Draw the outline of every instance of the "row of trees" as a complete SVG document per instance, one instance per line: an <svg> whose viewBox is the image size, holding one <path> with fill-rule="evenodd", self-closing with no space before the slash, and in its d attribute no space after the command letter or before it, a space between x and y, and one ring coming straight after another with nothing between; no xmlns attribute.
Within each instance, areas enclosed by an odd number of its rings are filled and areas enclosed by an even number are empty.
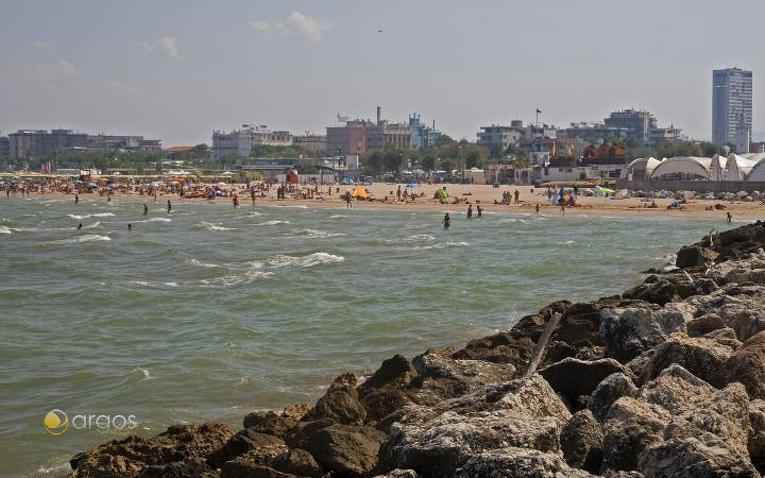
<svg viewBox="0 0 765 478"><path fill-rule="evenodd" d="M474 167L483 168L489 160L489 152L487 148L464 140L457 142L447 137L439 146L417 150L411 149L386 148L369 152L362 158L362 167L366 174L373 175L378 175L388 172L398 172L404 169L420 169L427 171L443 170L448 172L463 167L467 169Z"/></svg>

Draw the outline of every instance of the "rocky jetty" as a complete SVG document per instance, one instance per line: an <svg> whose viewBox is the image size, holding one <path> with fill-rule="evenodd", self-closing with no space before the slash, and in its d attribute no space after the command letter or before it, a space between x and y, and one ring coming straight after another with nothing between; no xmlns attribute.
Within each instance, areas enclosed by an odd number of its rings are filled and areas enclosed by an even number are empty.
<svg viewBox="0 0 765 478"><path fill-rule="evenodd" d="M511 330L471 341L463 349L431 349L411 359L398 355L384 361L379 369L365 378L348 372L338 377L314 406L294 405L280 412L252 413L244 417L242 430L215 423L172 427L151 438L130 437L106 443L71 458L72 478L208 478L385 477L389 478L490 477L759 477L765 468L765 223L758 222L703 239L677 252L677 269L664 275L652 275L625 293L587 303L556 302L520 320Z"/></svg>

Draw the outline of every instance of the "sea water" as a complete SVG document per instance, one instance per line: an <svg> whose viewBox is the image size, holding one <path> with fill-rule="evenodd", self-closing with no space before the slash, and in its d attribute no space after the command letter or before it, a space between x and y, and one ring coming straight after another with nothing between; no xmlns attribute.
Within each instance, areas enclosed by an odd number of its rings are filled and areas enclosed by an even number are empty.
<svg viewBox="0 0 765 478"><path fill-rule="evenodd" d="M542 215L510 213L488 205L482 218L467 221L462 210L453 210L451 230L441 229L442 211L351 209L304 208L263 205L233 208L227 200L216 204L175 202L169 215L163 202L151 203L146 217L141 203L83 197L77 206L70 199L0 199L0 476L65 476L69 457L80 450L129 433L155 434L172 424L220 419L241 427L241 418L250 411L316 400L335 375L375 369L381 361L399 352L410 357L431 346L462 345L468 340L510 328L520 318L557 299L590 300L617 293L641 280L640 270L666 264L668 255L712 230L728 227L720 221L588 216L573 210ZM43 426L43 418L52 408L73 415L133 415L138 425L134 430L74 428L54 437Z"/></svg>

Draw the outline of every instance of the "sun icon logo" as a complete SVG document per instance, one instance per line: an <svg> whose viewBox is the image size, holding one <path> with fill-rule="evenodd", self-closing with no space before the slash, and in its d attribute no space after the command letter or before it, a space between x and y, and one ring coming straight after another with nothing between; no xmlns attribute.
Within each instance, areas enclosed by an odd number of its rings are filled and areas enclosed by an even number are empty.
<svg viewBox="0 0 765 478"><path fill-rule="evenodd" d="M63 434L68 429L69 423L66 413L58 409L53 409L47 413L44 419L44 427L46 428L47 432L54 436Z"/></svg>

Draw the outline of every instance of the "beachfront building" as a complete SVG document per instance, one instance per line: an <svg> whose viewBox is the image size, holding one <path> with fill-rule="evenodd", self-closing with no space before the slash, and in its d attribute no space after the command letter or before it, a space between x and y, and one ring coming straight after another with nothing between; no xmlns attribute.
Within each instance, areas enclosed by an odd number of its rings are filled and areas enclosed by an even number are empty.
<svg viewBox="0 0 765 478"><path fill-rule="evenodd" d="M50 158L58 151L66 149L87 147L87 135L83 133L77 133L69 129L54 129L49 131L45 130L22 130L9 134L9 158L12 163L18 163L22 161L38 161Z"/></svg>
<svg viewBox="0 0 765 478"><path fill-rule="evenodd" d="M258 145L279 146L288 146L294 143L290 131L272 131L265 125L254 126L256 125L243 124L241 129L228 132L218 130L213 132L211 153L214 161L224 161L250 157L251 153L253 147Z"/></svg>
<svg viewBox="0 0 765 478"><path fill-rule="evenodd" d="M480 130L477 134L477 144L485 147L490 151L491 158L495 159L504 157L508 149L512 145L518 147L526 135L521 123L514 125L506 125L492 124L488 126L481 126Z"/></svg>
<svg viewBox="0 0 765 478"><path fill-rule="evenodd" d="M433 121L432 128L423 123L422 124L420 116L418 113L414 113L409 116L409 127L411 131L411 148L418 149L427 148L437 146L440 141L441 136L441 132L435 129L435 120Z"/></svg>
<svg viewBox="0 0 765 478"><path fill-rule="evenodd" d="M338 124L326 127L327 152L334 155L353 154L362 155L366 153L366 143L365 128L368 121L359 119L351 120L339 118L342 124Z"/></svg>
<svg viewBox="0 0 765 478"><path fill-rule="evenodd" d="M736 152L740 154L749 152L749 143L752 136L752 72L736 68L713 70L712 101L713 105L712 124L713 141L718 144L728 144L734 146Z"/></svg>
<svg viewBox="0 0 765 478"><path fill-rule="evenodd" d="M142 136L134 135L106 135L101 133L96 135L88 135L87 140L86 147L90 149L109 151L161 151L161 140L156 140L146 139Z"/></svg>
<svg viewBox="0 0 765 478"><path fill-rule="evenodd" d="M604 121L604 126L625 129L629 135L637 138L644 144L649 144L650 134L652 129L658 128L657 120L653 114L644 110L637 110L631 108L612 112Z"/></svg>
<svg viewBox="0 0 765 478"><path fill-rule="evenodd" d="M307 133L304 135L296 135L292 137L293 144L299 146L307 151L316 152L324 152L328 150L327 141L327 137L323 135L316 135Z"/></svg>

